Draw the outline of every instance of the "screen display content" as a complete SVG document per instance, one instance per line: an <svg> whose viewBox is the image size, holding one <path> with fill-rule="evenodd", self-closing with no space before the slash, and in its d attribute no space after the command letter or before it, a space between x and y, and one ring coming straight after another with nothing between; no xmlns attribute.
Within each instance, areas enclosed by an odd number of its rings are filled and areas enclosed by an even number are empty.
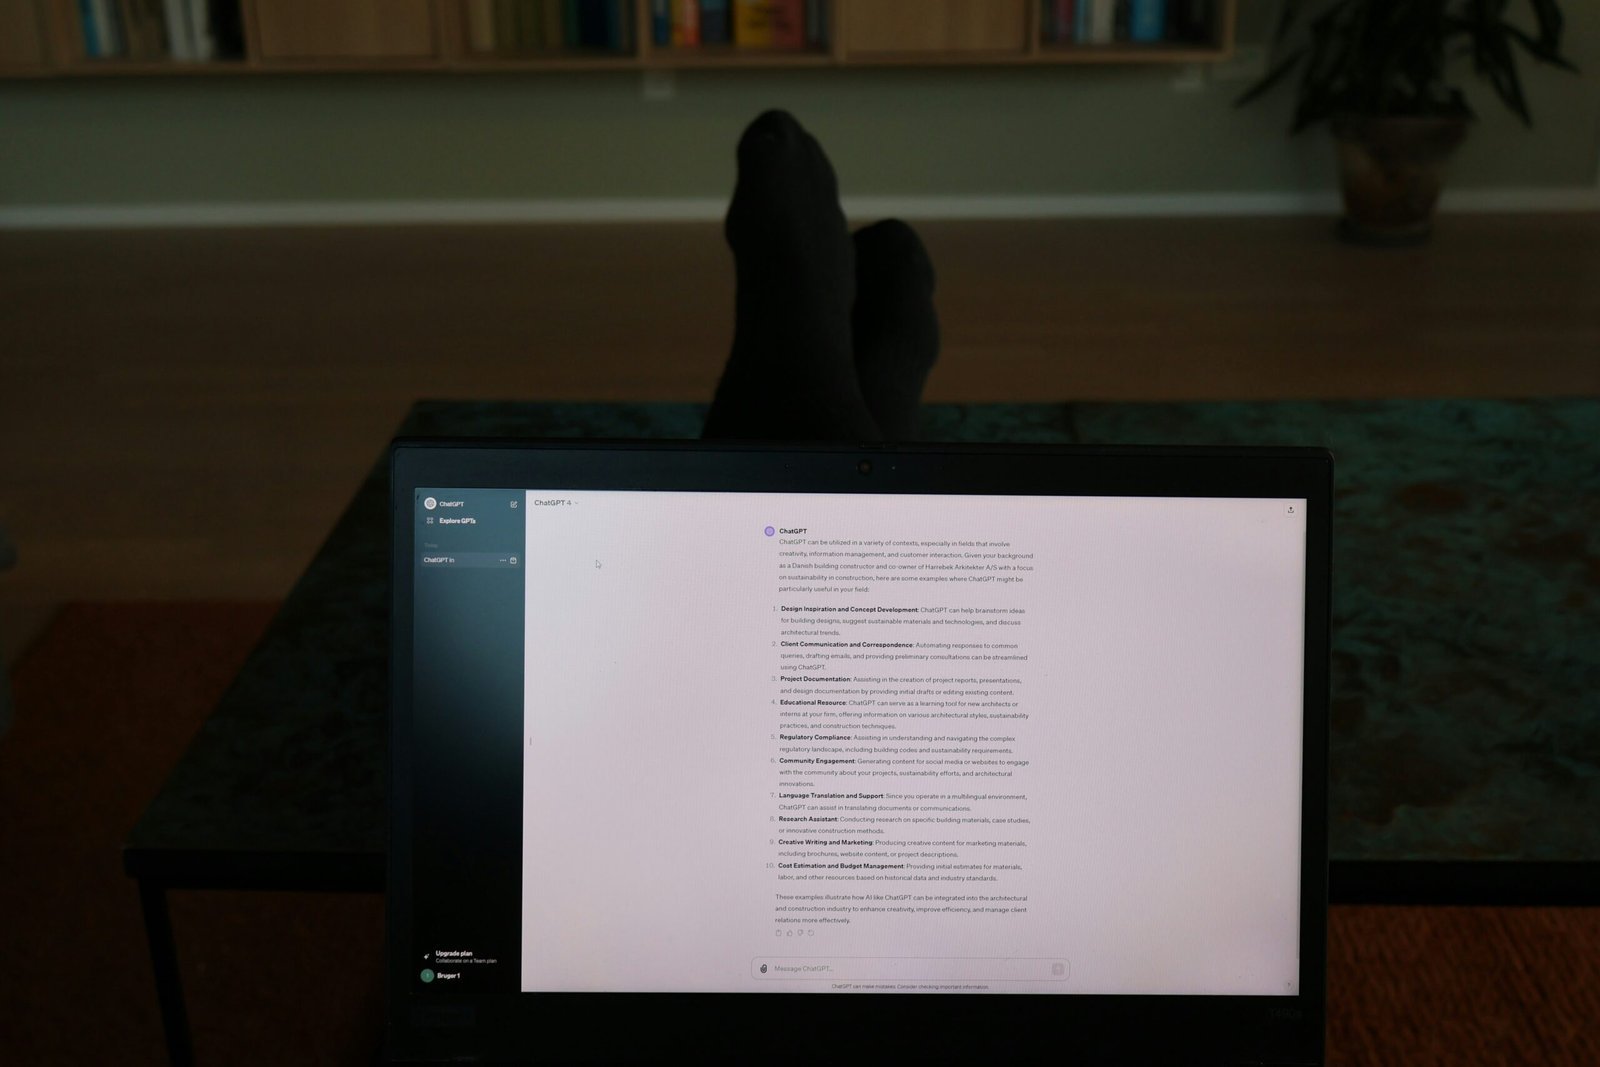
<svg viewBox="0 0 1600 1067"><path fill-rule="evenodd" d="M459 490L416 492L416 791L449 790L418 829L418 897L414 936L419 993L452 985L530 992L838 992L1295 996L1300 986L1301 773L1307 528L1304 499ZM469 745L476 777L451 778L451 744Z"/></svg>

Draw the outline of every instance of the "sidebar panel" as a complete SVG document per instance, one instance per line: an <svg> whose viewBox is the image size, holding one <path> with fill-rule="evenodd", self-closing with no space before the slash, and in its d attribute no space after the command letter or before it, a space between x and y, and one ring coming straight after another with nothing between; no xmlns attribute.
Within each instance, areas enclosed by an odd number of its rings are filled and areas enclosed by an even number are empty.
<svg viewBox="0 0 1600 1067"><path fill-rule="evenodd" d="M414 932L415 991L516 991L519 971L522 734L524 497L519 490L419 489L415 496L413 735L415 746Z"/></svg>

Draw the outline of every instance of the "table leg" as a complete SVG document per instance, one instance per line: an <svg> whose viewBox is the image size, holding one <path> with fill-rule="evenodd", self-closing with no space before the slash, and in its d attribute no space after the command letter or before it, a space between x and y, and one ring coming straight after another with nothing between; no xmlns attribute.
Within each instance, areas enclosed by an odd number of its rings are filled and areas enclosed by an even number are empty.
<svg viewBox="0 0 1600 1067"><path fill-rule="evenodd" d="M139 888L142 909L169 1061L175 1067L192 1067L194 1058L164 885L140 879Z"/></svg>

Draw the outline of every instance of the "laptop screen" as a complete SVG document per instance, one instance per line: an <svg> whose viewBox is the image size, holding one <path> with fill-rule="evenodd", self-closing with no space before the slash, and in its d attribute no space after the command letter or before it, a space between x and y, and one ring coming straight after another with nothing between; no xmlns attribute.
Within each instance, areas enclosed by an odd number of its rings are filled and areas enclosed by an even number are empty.
<svg viewBox="0 0 1600 1067"><path fill-rule="evenodd" d="M1307 498L1290 496L1070 495L564 490L422 486L409 489L414 832L411 844L410 993L942 993L1292 996L1301 990L1302 750L1306 684Z"/></svg>

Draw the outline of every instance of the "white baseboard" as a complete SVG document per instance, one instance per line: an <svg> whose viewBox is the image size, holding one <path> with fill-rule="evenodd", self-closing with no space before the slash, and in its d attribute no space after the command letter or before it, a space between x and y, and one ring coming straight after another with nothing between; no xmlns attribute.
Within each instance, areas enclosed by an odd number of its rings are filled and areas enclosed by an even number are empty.
<svg viewBox="0 0 1600 1067"><path fill-rule="evenodd" d="M0 230L460 224L675 222L720 220L727 206L724 198L660 198L642 199L416 200L186 203L117 205L0 205ZM1338 195L1330 190L1313 192L1031 196L846 197L846 214L859 219L890 217L960 220L1331 215L1338 210ZM1563 213L1600 211L1600 188L1572 188L1464 190L1446 193L1440 210L1449 213Z"/></svg>

